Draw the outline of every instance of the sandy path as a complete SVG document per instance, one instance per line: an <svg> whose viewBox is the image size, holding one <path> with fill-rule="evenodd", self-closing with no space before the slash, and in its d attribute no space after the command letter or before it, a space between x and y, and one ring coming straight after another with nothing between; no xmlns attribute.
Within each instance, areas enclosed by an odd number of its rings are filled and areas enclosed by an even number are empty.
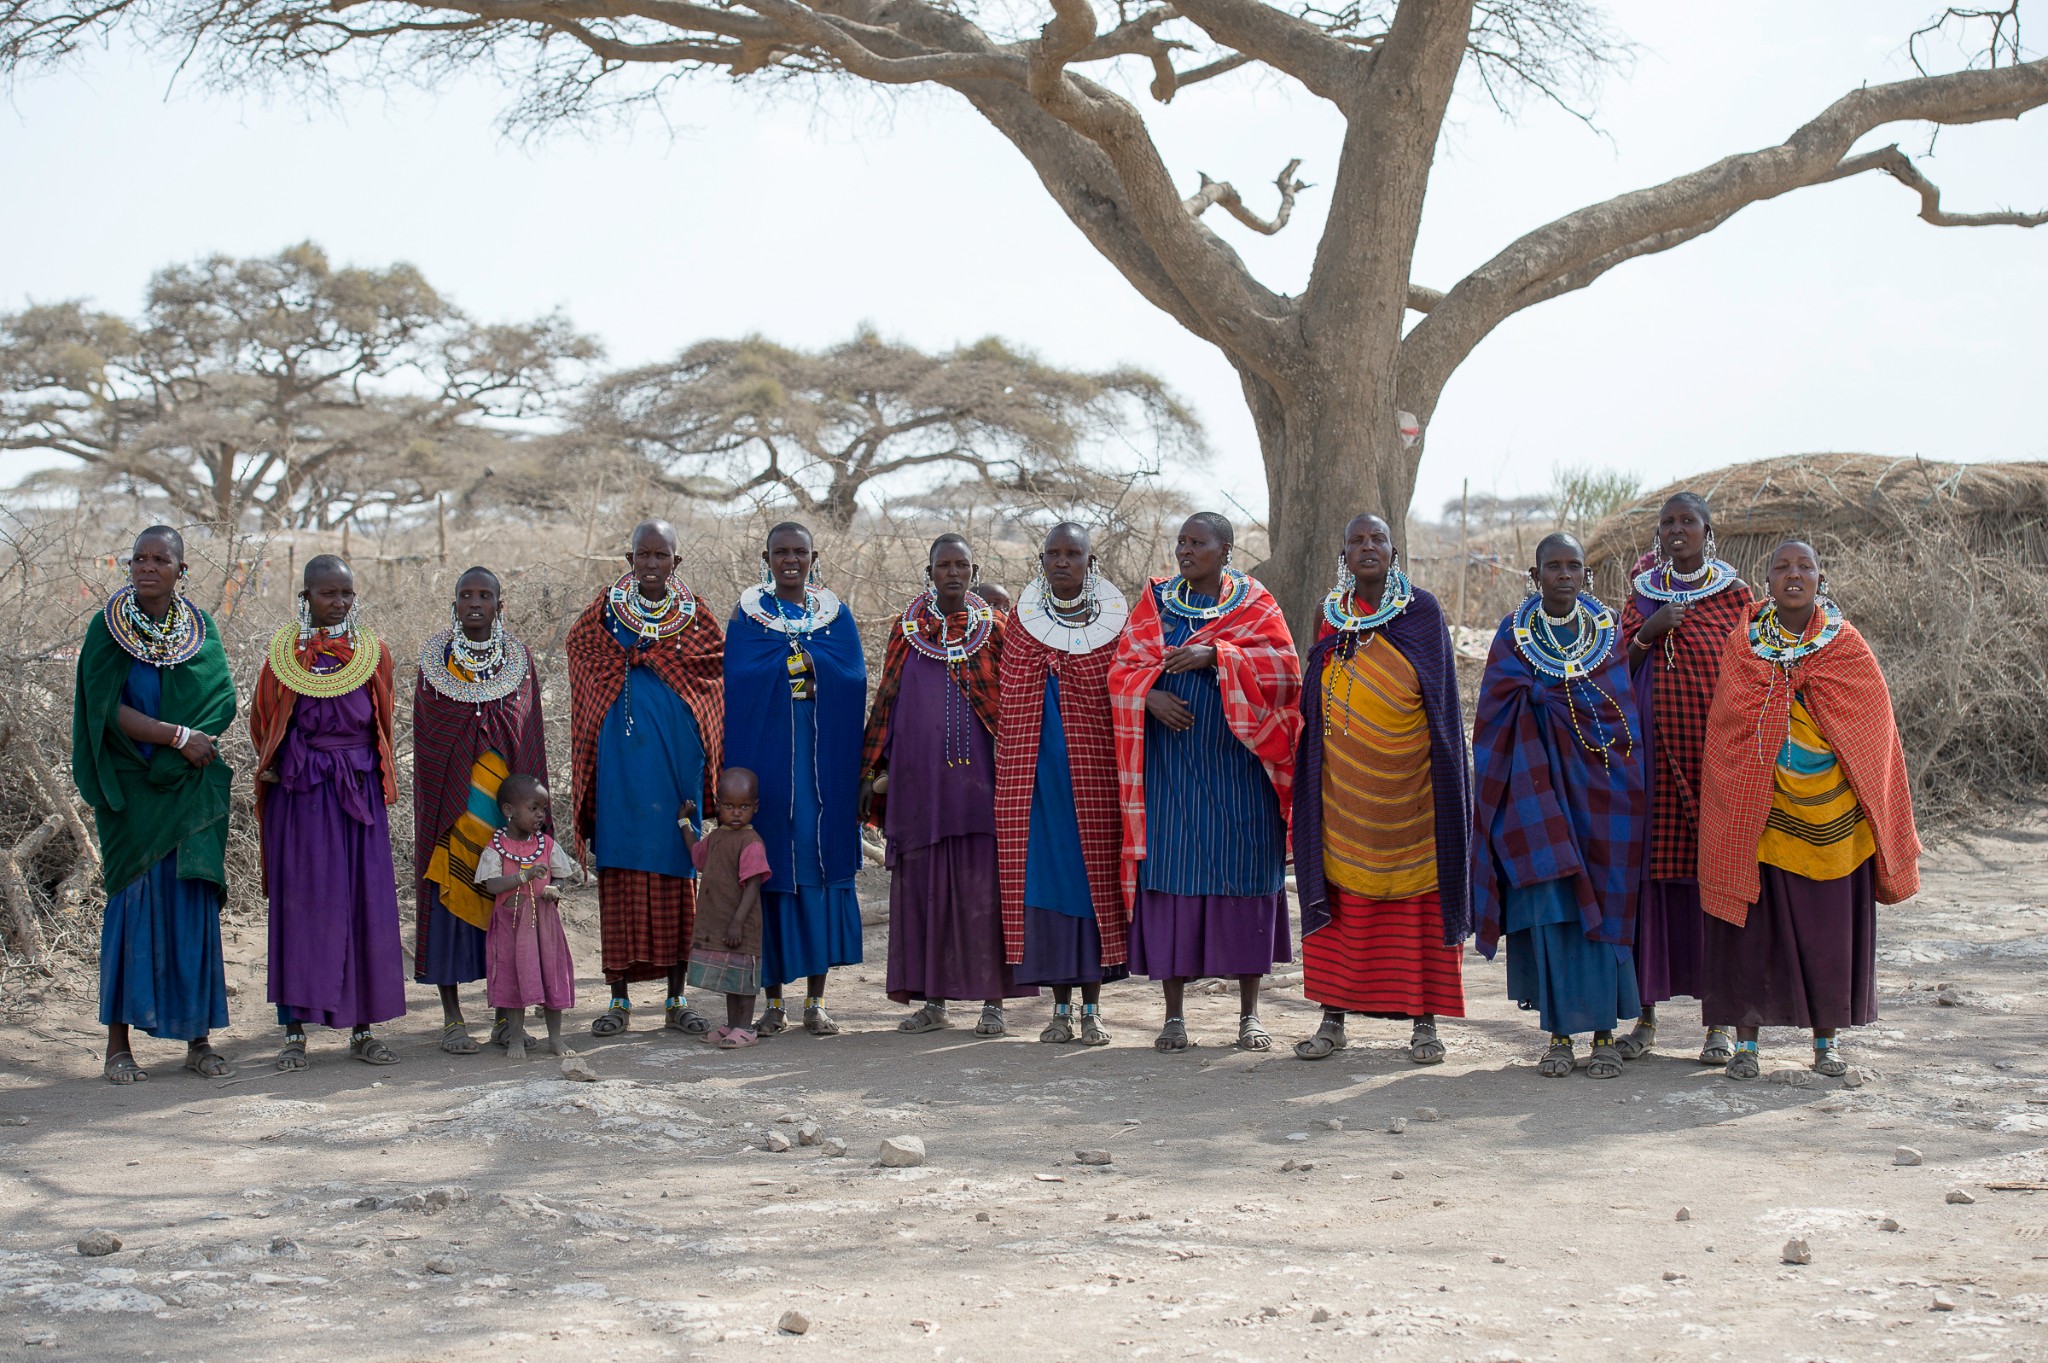
<svg viewBox="0 0 2048 1363"><path fill-rule="evenodd" d="M391 1037L406 1063L372 1071L318 1037L309 1074L272 1074L261 1006L260 926L243 926L233 948L239 1025L224 1038L247 1077L222 1086L179 1072L169 1046L144 1047L157 1078L129 1091L96 1081L95 1036L58 1015L7 1029L0 1115L0 1353L126 1359L742 1359L763 1349L833 1359L1582 1359L2048 1359L2048 1192L1992 1191L1993 1181L2048 1182L2048 898L2039 822L1943 847L1918 902L1882 916L1883 1022L1850 1040L1860 1085L1813 1079L1796 1035L1766 1036L1766 1081L1737 1086L1691 1061L1686 1009L1666 1010L1670 1047L1612 1082L1538 1080L1534 1026L1502 999L1502 967L1467 957L1473 1020L1444 1027L1451 1062L1430 1072L1406 1065L1395 1024L1354 1024L1354 1048L1322 1065L1232 1053L1233 998L1199 995L1189 1010L1200 1050L1170 1059L1150 1053L1156 996L1140 983L1113 987L1107 1005L1118 1044L1098 1052L1036 1045L1046 1003L1014 1008L1012 1040L895 1036L878 964L840 972L832 987L845 1037L791 1037L733 1056L651 1030L581 1047L601 1082L562 1081L552 1062L440 1056L430 990ZM1314 1025L1296 975L1277 982L1264 1013L1284 1045ZM761 1148L783 1116L812 1120L851 1151ZM878 1141L901 1132L923 1137L930 1161L918 1169L877 1168ZM102 1226L125 1241L118 1254L82 1258L74 1242ZM1811 1243L1808 1266L1780 1262L1791 1236ZM775 1328L791 1307L812 1321L801 1338ZM1108 1167L1077 1165L1082 1147L1112 1151ZM1917 1168L1893 1164L1900 1144L1925 1153Z"/></svg>

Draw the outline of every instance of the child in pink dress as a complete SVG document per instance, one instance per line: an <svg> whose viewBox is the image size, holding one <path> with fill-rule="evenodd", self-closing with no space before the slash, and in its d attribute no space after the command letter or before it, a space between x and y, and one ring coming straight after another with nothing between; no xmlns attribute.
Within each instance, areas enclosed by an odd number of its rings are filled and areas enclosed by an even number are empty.
<svg viewBox="0 0 2048 1363"><path fill-rule="evenodd" d="M694 988L727 995L727 1023L704 1037L704 1041L726 1050L755 1045L760 1037L749 1024L760 985L761 925L761 888L772 873L762 837L750 824L759 807L758 779L752 770L729 766L721 774L717 786L718 826L700 840L694 829L695 803L686 801L678 817L682 835L698 871L697 910L687 969L687 983Z"/></svg>
<svg viewBox="0 0 2048 1363"><path fill-rule="evenodd" d="M525 1060L528 1037L523 1026L526 1007L539 1006L545 1010L547 1037L542 1049L559 1056L570 1055L561 1035L562 1013L574 1004L574 972L558 909L560 891L551 884L553 877L572 877L574 868L556 841L543 831L552 800L544 784L534 776L514 773L504 778L497 800L506 822L478 857L475 883L496 901L486 937L487 1001L508 1019L504 1037L508 1059Z"/></svg>

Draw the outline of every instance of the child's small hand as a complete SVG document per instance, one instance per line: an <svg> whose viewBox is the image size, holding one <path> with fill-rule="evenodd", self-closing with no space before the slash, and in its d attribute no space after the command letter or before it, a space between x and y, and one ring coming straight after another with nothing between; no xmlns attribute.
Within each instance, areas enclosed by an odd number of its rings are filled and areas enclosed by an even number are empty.
<svg viewBox="0 0 2048 1363"><path fill-rule="evenodd" d="M685 800L679 810L678 823L694 822L698 811L697 805L694 800Z"/></svg>
<svg viewBox="0 0 2048 1363"><path fill-rule="evenodd" d="M538 892L539 897L551 901L558 901L562 898L561 891L555 886L551 884Z"/></svg>
<svg viewBox="0 0 2048 1363"><path fill-rule="evenodd" d="M725 938L725 946L729 949L736 949L741 946L743 940L740 932L736 927L728 931Z"/></svg>

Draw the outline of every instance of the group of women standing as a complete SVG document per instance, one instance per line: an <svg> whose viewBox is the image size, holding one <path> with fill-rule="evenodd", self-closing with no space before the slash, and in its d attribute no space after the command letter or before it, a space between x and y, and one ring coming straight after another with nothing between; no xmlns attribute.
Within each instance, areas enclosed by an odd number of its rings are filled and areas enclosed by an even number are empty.
<svg viewBox="0 0 2048 1363"><path fill-rule="evenodd" d="M1594 1034L1587 1074L1607 1078L1655 1044L1656 1004L1685 993L1704 1000L1707 1059L1753 1077L1760 1025L1811 1027L1820 1070L1841 1072L1835 1029L1874 1019L1874 906L1914 892L1919 851L1891 707L1871 653L1824 592L1810 546L1781 546L1761 604L1713 553L1706 503L1684 494L1663 508L1658 543L1620 617L1588 593L1583 550L1564 534L1538 545L1528 600L1501 624L1485 667L1469 765L1449 632L1438 602L1407 577L1381 517L1350 522L1305 667L1274 598L1232 562L1233 527L1213 512L1190 517L1175 540L1176 575L1149 580L1134 603L1099 575L1087 530L1062 523L1044 539L1036 576L1004 619L984 598L968 541L946 534L930 548L926 586L894 620L871 705L861 641L806 528L787 522L768 533L761 573L722 628L676 575L676 532L659 520L635 528L624 572L569 630L573 839L598 878L603 972L612 994L592 1033L628 1030L634 981L664 980L663 1025L692 1036L711 1030L683 993L697 897L683 821L710 808L727 764L756 773L769 873L762 896L760 1037L791 1027L782 988L803 982L802 1027L828 1036L827 972L861 960L859 823L882 825L891 875L887 989L912 1033L952 1026L950 1002L979 1002L976 1035L1003 1036L1005 1000L1054 991L1046 1043L1108 1044L1100 989L1135 972L1162 985L1161 1052L1186 1049L1185 984L1225 976L1239 983L1238 1047L1271 1048L1257 1009L1261 978L1292 955L1285 884L1291 842L1302 924L1305 990L1324 1016L1295 1054L1316 1061L1346 1047L1348 1015L1410 1020L1413 1062L1443 1060L1437 1019L1465 1014L1460 958L1469 934L1489 957L1506 937L1509 991L1546 1029L1542 1074L1575 1072L1574 1033ZM110 1081L141 1080L128 1029L187 1041L186 1067L217 1078L233 1070L206 1038L227 1020L219 935L229 775L212 747L236 706L214 624L181 596L183 544L157 526L137 537L129 581L94 621L80 655L73 767L100 824L110 894L101 960ZM307 563L298 622L273 638L250 710L281 1069L305 1067L307 1023L348 1030L351 1055L376 1065L398 1058L370 1030L406 1006L386 807L396 796L391 651L359 623L348 566L327 555ZM530 653L504 629L502 584L481 567L458 579L449 628L425 642L414 687L416 980L441 989L444 1051L476 1053L457 987L485 977L491 902L476 877L500 830L499 787L516 772L546 793L539 685ZM516 1030L523 1000L493 998L495 1041Z"/></svg>

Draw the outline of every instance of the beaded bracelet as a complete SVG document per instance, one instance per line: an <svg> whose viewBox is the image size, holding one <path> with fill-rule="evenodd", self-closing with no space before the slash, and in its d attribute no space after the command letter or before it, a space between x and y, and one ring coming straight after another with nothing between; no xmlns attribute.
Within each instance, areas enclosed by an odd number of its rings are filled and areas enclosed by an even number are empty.
<svg viewBox="0 0 2048 1363"><path fill-rule="evenodd" d="M172 746L180 751L189 743L191 736L191 731L187 726L176 726L174 741Z"/></svg>

